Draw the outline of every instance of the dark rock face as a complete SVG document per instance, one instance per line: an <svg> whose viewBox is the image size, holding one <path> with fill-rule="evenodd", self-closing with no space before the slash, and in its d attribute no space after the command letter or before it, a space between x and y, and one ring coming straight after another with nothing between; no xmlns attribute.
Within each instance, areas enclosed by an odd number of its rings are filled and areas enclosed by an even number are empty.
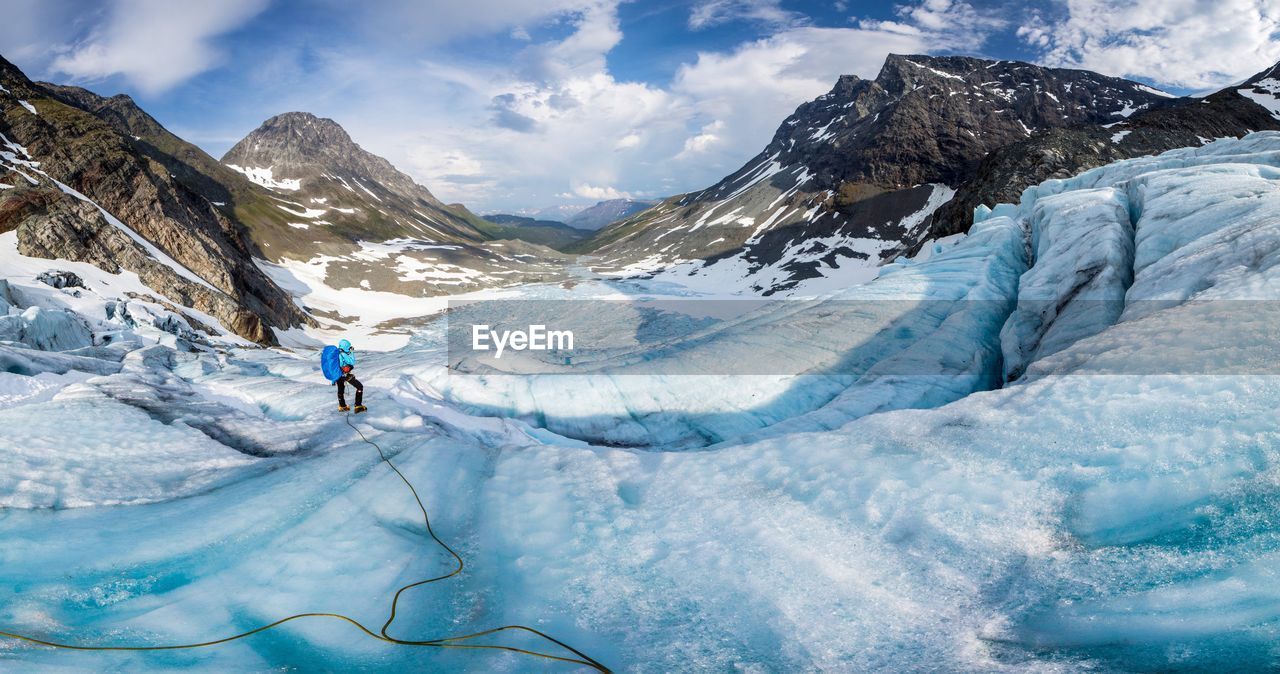
<svg viewBox="0 0 1280 674"><path fill-rule="evenodd" d="M109 223L95 207L51 187L35 186L10 190L0 205L0 228L17 230L18 249L21 254L32 257L86 262L112 274L127 270L137 273L141 281L150 288L159 289L167 298L215 317L233 332L247 339L264 344L274 343L274 336L260 316L242 307L227 295L181 276L168 266L157 260L123 231Z"/></svg>
<svg viewBox="0 0 1280 674"><path fill-rule="evenodd" d="M0 92L0 133L4 133L12 161L0 162L0 180L9 184L51 186L54 179L87 196L152 244L214 287L214 291L201 287L200 295L224 295L221 300L205 299L205 306L220 307L219 312L209 311L239 335L266 344L274 339L267 325L287 327L310 321L283 291L271 281L252 263L254 247L242 227L173 175L155 157L141 151L136 142L76 102L88 105L93 94L65 97L29 81L18 69L0 58L0 83L9 93ZM12 217L17 212L29 213L32 203L8 203L19 197L14 189L0 192L0 213L9 212L8 224L0 223L0 231L14 228ZM99 257L91 261L110 272L122 267L142 274L135 256L126 256L127 266ZM78 259L72 251L40 245L44 257ZM175 300L182 295L195 297L177 285L150 286ZM68 212L100 217L95 208L59 210L63 220ZM167 277L152 274L152 281L167 283ZM33 113L17 102L25 101L37 110ZM122 97L108 99L123 105ZM55 202L46 198L44 208ZM45 243L60 241L56 236Z"/></svg>
<svg viewBox="0 0 1280 674"><path fill-rule="evenodd" d="M1136 111L1166 104L1169 99L1138 83L1085 71L1047 68L1025 63L971 58L890 55L875 81L843 76L830 93L803 105L782 124L771 143L748 168L773 155L783 167L806 166L805 190L834 189L847 182L866 183L889 189L937 182L955 187L968 178L986 153L1048 129L1119 121ZM695 200L718 197L741 184L741 171L711 189L691 196Z"/></svg>
<svg viewBox="0 0 1280 674"><path fill-rule="evenodd" d="M1054 130L996 150L984 158L973 176L915 237L904 242L906 251L914 251L923 239L967 231L972 222L973 209L982 204L1016 203L1025 188L1052 178L1065 178L1117 160L1161 153L1176 148L1198 146L1217 138L1239 137L1254 131L1280 129L1280 99L1270 89L1280 90L1280 83L1273 75L1280 69L1279 64L1251 78L1241 85L1232 86L1203 98L1180 98L1151 109L1141 111L1116 124L1083 126Z"/></svg>
<svg viewBox="0 0 1280 674"><path fill-rule="evenodd" d="M1141 84L1085 71L1045 68L1026 63L969 58L891 55L874 81L844 75L829 93L799 107L779 128L769 145L745 166L708 189L671 199L656 207L607 227L580 248L604 257L604 267L624 267L644 259L656 265L700 259L707 265L739 260L748 276L770 268L769 290L786 290L797 282L841 266L843 260L863 264L896 254L903 239L918 233L931 211L975 175L984 156L996 149L1065 127L1121 121L1138 111L1167 106L1169 98ZM934 184L932 195L920 190Z"/></svg>

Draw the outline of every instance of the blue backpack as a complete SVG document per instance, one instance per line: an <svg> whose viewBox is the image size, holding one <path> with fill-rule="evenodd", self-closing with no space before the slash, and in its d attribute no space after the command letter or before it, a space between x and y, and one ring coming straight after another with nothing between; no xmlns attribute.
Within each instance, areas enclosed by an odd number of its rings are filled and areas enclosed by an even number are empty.
<svg viewBox="0 0 1280 674"><path fill-rule="evenodd" d="M335 346L329 345L323 349L320 356L322 373L330 382L335 382L342 377L342 373L340 361L340 350Z"/></svg>

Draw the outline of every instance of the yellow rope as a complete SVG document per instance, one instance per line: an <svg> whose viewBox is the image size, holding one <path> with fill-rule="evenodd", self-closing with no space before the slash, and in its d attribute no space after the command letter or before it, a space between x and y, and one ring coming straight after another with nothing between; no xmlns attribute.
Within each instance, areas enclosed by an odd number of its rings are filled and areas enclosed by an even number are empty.
<svg viewBox="0 0 1280 674"><path fill-rule="evenodd" d="M456 567L447 574L415 582L399 588L392 599L390 616L377 634L356 620L340 613L313 612L294 614L251 630L216 640L187 644L150 646L91 646L58 642L1 630L0 637L8 638L51 648L81 651L129 651L138 652L194 649L215 646L246 638L303 618L325 618L336 619L351 624L369 637L392 644L407 646L477 650L494 650L518 653L545 659L587 666L606 674L612 673L607 667L566 643L536 629L522 625L508 625L468 634L424 640L409 640L392 637L387 632L397 616L398 603L404 591L455 576L462 572L465 564L461 556L436 535L431 525L428 512L414 486L386 455L380 446L366 437L361 430L353 425L348 414L344 419L349 426L359 434L362 440L376 448L382 461L390 467L411 491L421 512L429 537L455 559ZM577 657L568 657L502 645L462 643L473 639L508 631L522 631L531 633L566 650Z"/></svg>

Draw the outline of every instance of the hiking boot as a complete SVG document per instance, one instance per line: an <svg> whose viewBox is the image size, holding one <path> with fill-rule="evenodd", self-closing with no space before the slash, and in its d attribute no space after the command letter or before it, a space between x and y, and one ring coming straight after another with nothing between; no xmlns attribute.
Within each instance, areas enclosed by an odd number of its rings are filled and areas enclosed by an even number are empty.
<svg viewBox="0 0 1280 674"><path fill-rule="evenodd" d="M346 412L350 411L350 407L346 405L340 405L338 409L339 412Z"/></svg>
<svg viewBox="0 0 1280 674"><path fill-rule="evenodd" d="M367 407L366 407L362 405L358 405L354 408L354 412L357 414L362 413L367 411Z"/></svg>

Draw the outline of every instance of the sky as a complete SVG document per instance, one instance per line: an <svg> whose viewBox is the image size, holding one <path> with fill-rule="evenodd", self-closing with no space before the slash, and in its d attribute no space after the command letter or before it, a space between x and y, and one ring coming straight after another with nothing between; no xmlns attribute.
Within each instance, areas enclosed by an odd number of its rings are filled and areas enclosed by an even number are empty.
<svg viewBox="0 0 1280 674"><path fill-rule="evenodd" d="M172 131L218 157L272 114L298 110L336 119L362 147L387 158L447 202L462 202L478 212L526 212L561 204L584 205L611 198L658 198L709 186L759 152L794 107L828 91L841 73L873 79L888 53L964 54L1086 69L1131 78L1180 94L1225 87L1280 61L1280 0L907 0L901 3L842 0L386 0L363 3L340 0L0 0L0 53L35 79L81 85L105 96L125 92Z"/></svg>

